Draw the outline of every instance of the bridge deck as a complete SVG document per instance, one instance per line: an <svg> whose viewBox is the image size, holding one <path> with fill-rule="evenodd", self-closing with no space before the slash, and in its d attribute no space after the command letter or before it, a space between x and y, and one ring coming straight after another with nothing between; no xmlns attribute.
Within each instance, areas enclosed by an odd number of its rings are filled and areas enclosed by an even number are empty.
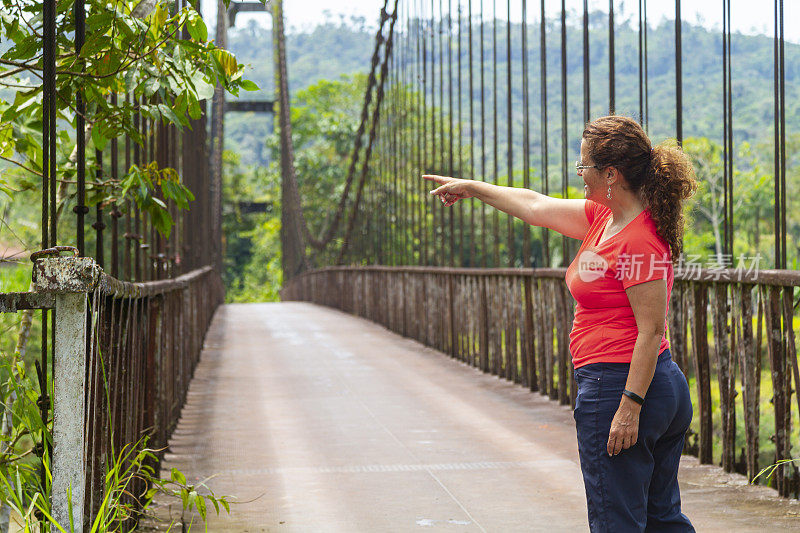
<svg viewBox="0 0 800 533"><path fill-rule="evenodd" d="M486 374L364 320L334 310L303 303L223 305L214 318L182 418L172 440L163 468L179 467L191 480L217 474L208 484L219 494L235 495L243 503L232 506L231 515L212 519L208 531L370 531L452 530L457 531L585 531L588 527L571 410L515 385ZM800 528L798 502L780 501L770 489L746 486L744 477L724 474L719 468L701 465L686 456L680 472L685 511L700 531L774 531Z"/></svg>

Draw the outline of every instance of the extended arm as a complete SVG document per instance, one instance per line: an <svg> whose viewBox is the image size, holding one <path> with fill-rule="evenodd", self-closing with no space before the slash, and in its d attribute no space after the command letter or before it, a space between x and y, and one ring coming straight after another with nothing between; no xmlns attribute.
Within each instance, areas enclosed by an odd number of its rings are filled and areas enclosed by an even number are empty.
<svg viewBox="0 0 800 533"><path fill-rule="evenodd" d="M439 196L447 206L452 205L458 200L474 197L508 214L518 218L531 225L547 227L572 238L583 240L590 226L585 211L585 199L560 199L541 194L530 189L513 187L499 186L479 181L432 175L423 175L423 178L441 185L430 193Z"/></svg>

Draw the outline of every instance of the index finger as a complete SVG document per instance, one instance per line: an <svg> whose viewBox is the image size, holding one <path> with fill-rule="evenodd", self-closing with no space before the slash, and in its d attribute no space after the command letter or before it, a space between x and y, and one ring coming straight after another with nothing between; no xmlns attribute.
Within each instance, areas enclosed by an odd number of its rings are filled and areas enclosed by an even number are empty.
<svg viewBox="0 0 800 533"><path fill-rule="evenodd" d="M433 181L439 184L444 184L448 182L449 181L453 180L453 178L444 176L434 175L423 174L421 178L431 181Z"/></svg>

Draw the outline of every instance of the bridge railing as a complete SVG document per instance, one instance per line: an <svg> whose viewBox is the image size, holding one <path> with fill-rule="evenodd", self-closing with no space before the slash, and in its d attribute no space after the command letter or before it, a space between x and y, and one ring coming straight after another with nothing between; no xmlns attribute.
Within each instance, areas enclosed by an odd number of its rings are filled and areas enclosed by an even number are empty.
<svg viewBox="0 0 800 533"><path fill-rule="evenodd" d="M800 386L793 322L798 319L794 293L800 282L800 272L769 270L743 272L737 269L677 271L670 303L668 336L675 362L684 370L690 382L695 412L685 451L699 457L702 463L719 463L725 470L742 473L752 480L763 466L790 457L792 444L797 445L800 398L795 394L798 409L793 414L791 396ZM366 318L480 369L519 384L566 405L574 406L576 390L569 350L569 337L575 304L564 283L565 269L494 269L366 266L362 267L329 267L307 272L288 280L282 292L282 299L315 302ZM795 463L778 468L772 481L782 496L799 495L800 479Z"/></svg>
<svg viewBox="0 0 800 533"><path fill-rule="evenodd" d="M125 446L138 443L147 435L147 447L156 451L158 462L178 420L212 315L224 298L224 289L218 272L210 265L171 279L141 283L123 282L104 273L91 258L69 257L50 257L36 260L33 271L34 291L29 293L0 294L0 312L14 312L24 309L53 309L55 316L55 337L52 391L52 516L62 525L69 524L69 509L84 509L82 525L77 518L75 532L87 528L98 512L104 496L106 473ZM133 517L118 526L125 530L134 529L137 519L138 498L146 488L143 480L136 480L128 489L128 502L134 509ZM67 487L71 489L71 503L67 498Z"/></svg>

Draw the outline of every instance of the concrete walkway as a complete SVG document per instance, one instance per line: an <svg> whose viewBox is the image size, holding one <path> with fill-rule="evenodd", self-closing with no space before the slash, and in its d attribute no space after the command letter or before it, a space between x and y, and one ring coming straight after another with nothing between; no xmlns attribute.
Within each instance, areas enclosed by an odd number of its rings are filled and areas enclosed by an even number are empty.
<svg viewBox="0 0 800 533"><path fill-rule="evenodd" d="M233 505L230 514L210 519L209 532L397 532L434 530L471 532L588 531L572 411L521 387L484 373L367 321L331 309L302 303L225 305L218 310L206 340L205 349L164 464L165 473L175 466L195 481L216 474L209 484L216 493L235 496L241 503ZM770 489L747 486L744 477L724 474L719 468L701 465L687 456L680 470L685 513L692 519L698 531L741 532L800 530L800 504L776 498Z"/></svg>

